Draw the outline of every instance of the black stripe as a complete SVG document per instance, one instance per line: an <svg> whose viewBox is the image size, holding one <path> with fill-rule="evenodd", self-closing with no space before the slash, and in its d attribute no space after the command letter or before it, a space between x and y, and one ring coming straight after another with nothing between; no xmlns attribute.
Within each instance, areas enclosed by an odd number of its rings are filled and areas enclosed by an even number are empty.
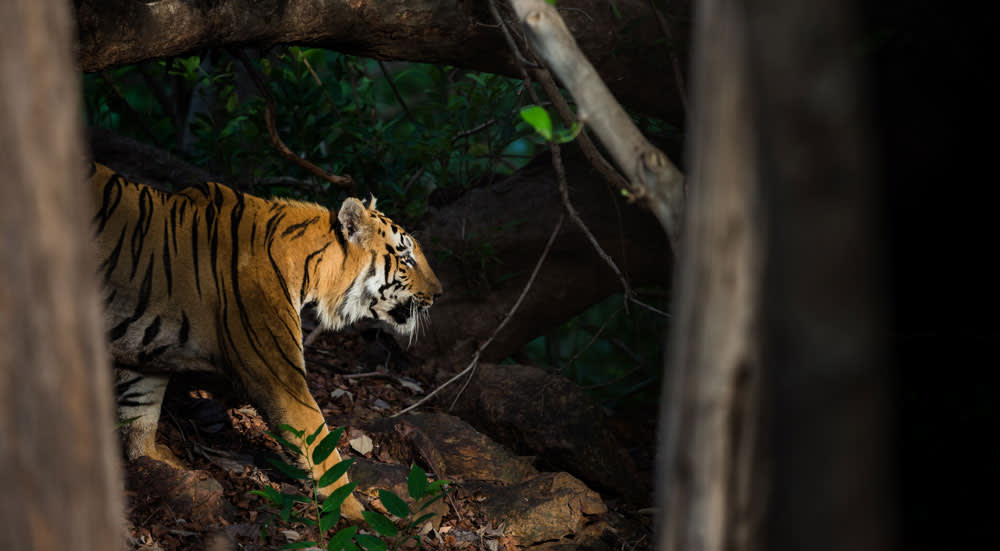
<svg viewBox="0 0 1000 551"><path fill-rule="evenodd" d="M281 237L286 237L290 234L294 232L298 231L298 234L291 239L296 239L302 236L309 225L313 224L319 220L319 216L317 216L301 222L290 226L284 230Z"/></svg>
<svg viewBox="0 0 1000 551"><path fill-rule="evenodd" d="M242 325L251 338L251 345L260 341L249 319L249 313L244 303L240 288L239 267L239 256L237 252L239 248L239 228L245 208L242 195L237 195L230 217L231 237L231 253L230 274L233 297L241 320Z"/></svg>
<svg viewBox="0 0 1000 551"><path fill-rule="evenodd" d="M138 299L135 310L132 315L121 322L112 329L110 336L111 341L115 341L123 336L130 325L142 317L148 306L151 292L152 280L152 271L153 263L151 258L142 282Z"/></svg>
<svg viewBox="0 0 1000 551"><path fill-rule="evenodd" d="M146 401L124 400L119 400L116 404L120 407L145 407L154 405L156 403L153 401Z"/></svg>
<svg viewBox="0 0 1000 551"><path fill-rule="evenodd" d="M278 282L287 300L288 304L292 304L293 302L285 279L273 256L272 249L273 242L268 242L267 249L267 254L273 270L278 280Z"/></svg>
<svg viewBox="0 0 1000 551"><path fill-rule="evenodd" d="M306 257L303 268L303 275L300 293L300 304L304 299L310 278L309 265L312 260L318 255L322 254L329 246L332 242L328 242L319 249L311 253ZM317 261L317 266L319 262Z"/></svg>
<svg viewBox="0 0 1000 551"><path fill-rule="evenodd" d="M186 343L189 337L190 325L186 313L182 312L182 321L180 329L178 335L178 344L182 345Z"/></svg>
<svg viewBox="0 0 1000 551"><path fill-rule="evenodd" d="M393 255L387 254L384 257L384 276L386 280L388 280L391 272L391 268L392 260Z"/></svg>
<svg viewBox="0 0 1000 551"><path fill-rule="evenodd" d="M105 281L109 280L118 262L124 239L127 228L127 225L122 231L119 236L118 242L107 259L104 260L99 269L104 272Z"/></svg>
<svg viewBox="0 0 1000 551"><path fill-rule="evenodd" d="M125 393L137 382L144 378L140 375L124 381L116 383L115 390L117 395L121 395Z"/></svg>
<svg viewBox="0 0 1000 551"><path fill-rule="evenodd" d="M106 309L110 309L111 305L112 305L117 292L117 289L113 289L109 296L105 299L105 307Z"/></svg>
<svg viewBox="0 0 1000 551"><path fill-rule="evenodd" d="M346 264L348 253L348 244L343 232L342 224L338 219L334 217L331 211L331 231L335 236L343 254L341 268L341 272Z"/></svg>
<svg viewBox="0 0 1000 551"><path fill-rule="evenodd" d="M130 278L134 278L135 276L146 236L152 221L153 208L152 203L152 197L147 186L139 186L138 207L139 209L137 222L132 234L130 246L132 254L132 265Z"/></svg>
<svg viewBox="0 0 1000 551"><path fill-rule="evenodd" d="M171 259L169 247L169 241L167 238L169 231L168 221L164 220L163 261L163 270L166 278L167 288L167 295L172 297L172 280Z"/></svg>
<svg viewBox="0 0 1000 551"><path fill-rule="evenodd" d="M138 363L142 364L146 364L150 361L158 357L164 353L167 349L171 348L172 344L166 344L158 347L148 352L141 352L138 356Z"/></svg>
<svg viewBox="0 0 1000 551"><path fill-rule="evenodd" d="M123 180L119 175L114 174L103 184L101 205L98 212L95 216L95 221L100 220L97 230L97 234L102 233L107 222L116 209L122 199L123 193L121 182ZM117 195L113 193L117 191Z"/></svg>
<svg viewBox="0 0 1000 551"><path fill-rule="evenodd" d="M217 295L222 293L222 286L218 276L218 261L219 235L218 220L216 219L214 224L211 226L209 239L210 255L210 265ZM231 254L235 255L235 251Z"/></svg>
<svg viewBox="0 0 1000 551"><path fill-rule="evenodd" d="M172 238L174 253L176 256L178 253L177 232L177 210L178 202L174 201L171 207L170 212L170 227L172 230Z"/></svg>
<svg viewBox="0 0 1000 551"><path fill-rule="evenodd" d="M199 263L198 232L199 221L198 218L198 210L193 210L192 233L192 253L194 273L194 277L197 292L200 298L202 293L200 285Z"/></svg>
<svg viewBox="0 0 1000 551"><path fill-rule="evenodd" d="M143 346L147 345L155 339L158 334L160 330L161 320L160 316L156 316L153 321L146 329L141 343Z"/></svg>

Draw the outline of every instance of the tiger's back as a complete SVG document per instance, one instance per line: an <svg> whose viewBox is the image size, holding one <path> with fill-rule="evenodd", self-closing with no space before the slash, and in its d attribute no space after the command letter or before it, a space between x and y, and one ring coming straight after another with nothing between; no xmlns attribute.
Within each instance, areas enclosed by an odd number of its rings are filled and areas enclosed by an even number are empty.
<svg viewBox="0 0 1000 551"><path fill-rule="evenodd" d="M171 374L186 371L210 372L224 377L248 396L274 426L284 423L310 432L325 422L306 385L300 314L303 305L314 302L323 325L334 330L364 318L382 319L403 334L412 334L442 289L415 239L374 208L374 198L367 206L355 199L346 199L337 213L311 203L257 198L211 182L172 194L128 181L106 166L95 165L90 181L99 204L94 220L104 286L109 337L116 370L119 417L133 420L124 430L128 457L145 455L179 464L168 450L156 446L155 435L163 393ZM344 514L357 517L361 506L353 498L344 505ZM340 459L335 453L315 469L320 473ZM346 483L346 476L329 488Z"/></svg>

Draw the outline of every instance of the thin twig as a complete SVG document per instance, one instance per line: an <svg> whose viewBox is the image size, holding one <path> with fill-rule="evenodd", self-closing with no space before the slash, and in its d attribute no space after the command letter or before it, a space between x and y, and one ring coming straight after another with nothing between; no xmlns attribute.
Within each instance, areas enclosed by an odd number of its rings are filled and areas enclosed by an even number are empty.
<svg viewBox="0 0 1000 551"><path fill-rule="evenodd" d="M306 67L329 103L333 112L335 112L339 120L340 114L336 103L330 95L321 79L308 60L303 54L300 59Z"/></svg>
<svg viewBox="0 0 1000 551"><path fill-rule="evenodd" d="M610 184L617 190L628 190L634 198L636 191L628 182L598 150L584 127L577 137L581 150L594 168ZM548 69L537 69L534 74L551 100L553 105L566 125L570 125L579 120L569 107L568 103L559 91L554 79Z"/></svg>
<svg viewBox="0 0 1000 551"><path fill-rule="evenodd" d="M578 227L582 231L597 253L614 272L622 284L624 295L624 302L626 313L628 313L627 304L633 293L629 283L614 261L603 249L590 230L582 220L569 199L568 186L559 146L555 142L550 142L550 149L552 153L553 165L556 173L558 185L564 207Z"/></svg>
<svg viewBox="0 0 1000 551"><path fill-rule="evenodd" d="M666 38L668 53L675 79L681 104L686 115L689 111L683 74L681 70L680 62L676 53L676 44L668 21L663 13L658 9L653 0L649 0L649 4Z"/></svg>
<svg viewBox="0 0 1000 551"><path fill-rule="evenodd" d="M496 5L495 0L489 0L488 4L491 12L497 22L498 26L502 31L514 57L518 63L522 73L526 73L526 67L537 68L541 68L540 64L526 58L521 52L508 27L502 17Z"/></svg>
<svg viewBox="0 0 1000 551"><path fill-rule="evenodd" d="M265 112L265 121L273 145L281 155L290 161L336 186L352 189L354 185L353 179L349 176L340 176L331 174L314 164L291 151L281 139L277 131L275 120L276 102L265 81L263 75L242 50L235 48L228 49L234 57L238 58L244 66L259 92L264 98L266 103Z"/></svg>
<svg viewBox="0 0 1000 551"><path fill-rule="evenodd" d="M635 296L629 296L628 300L652 312L667 318L673 317L668 313L661 310L655 307L637 299Z"/></svg>
<svg viewBox="0 0 1000 551"><path fill-rule="evenodd" d="M609 381L598 383L591 385L581 386L578 388L585 390L591 390L613 385L627 378L644 367L643 365L638 365L618 377Z"/></svg>
<svg viewBox="0 0 1000 551"><path fill-rule="evenodd" d="M306 337L303 342L303 347L311 346L318 338L322 334L323 330L322 325L317 325Z"/></svg>
<svg viewBox="0 0 1000 551"><path fill-rule="evenodd" d="M446 387L468 373L471 381L471 373L478 364L482 352L491 344L494 339L510 320L519 307L532 285L562 226L565 216L561 215L555 226L551 235L537 262L532 273L517 299L504 318L484 343L479 346L468 366L460 372L416 402L393 415L395 417L405 414L426 402ZM462 394L460 390L456 398Z"/></svg>
<svg viewBox="0 0 1000 551"><path fill-rule="evenodd" d="M562 372L573 364L579 357L581 355L593 345L603 332L608 325L625 307L620 307L607 318L602 325L593 335L589 342L582 348L574 354L560 370Z"/></svg>
<svg viewBox="0 0 1000 551"><path fill-rule="evenodd" d="M455 135L452 139L452 144L458 140L479 132L483 130L488 128L496 123L498 119L490 119L490 120L476 126L470 129L461 132Z"/></svg>
<svg viewBox="0 0 1000 551"><path fill-rule="evenodd" d="M377 60L380 69L403 110L408 117L412 118L412 115L387 68L382 60Z"/></svg>
<svg viewBox="0 0 1000 551"><path fill-rule="evenodd" d="M574 222L581 230L599 255L617 275L623 286L626 312L628 312L627 303L632 294L631 288L624 276L611 257L605 252L570 202L564 167L561 160L560 147L554 142L548 142L552 154L553 164L556 173L559 190L566 211ZM505 29L504 33L510 47L516 51L517 46L512 36L507 30L507 26L496 7L495 0L490 0L489 3L491 11L501 27ZM541 103L531 83L530 75L524 65L520 65L519 68L525 82L526 88L536 104Z"/></svg>

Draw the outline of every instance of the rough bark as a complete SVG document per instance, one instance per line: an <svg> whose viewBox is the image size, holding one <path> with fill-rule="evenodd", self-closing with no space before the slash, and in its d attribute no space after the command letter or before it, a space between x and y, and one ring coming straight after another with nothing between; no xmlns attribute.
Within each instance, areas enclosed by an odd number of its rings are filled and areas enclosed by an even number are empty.
<svg viewBox="0 0 1000 551"><path fill-rule="evenodd" d="M690 136L692 189L675 292L676 305L661 421L659 549L892 549L891 514L889 509L886 363L881 349L882 319L879 237L873 215L876 191L864 121L849 8L837 1L802 4L780 0L706 0L697 6L694 50L694 117Z"/></svg>
<svg viewBox="0 0 1000 551"><path fill-rule="evenodd" d="M64 1L8 0L0 3L0 121L0 167L5 181L0 187L0 489L0 549L55 549L65 547L94 551L120 548L121 489L113 427L111 387L96 280L96 267L87 244L88 226L86 202L79 121L79 84L72 61L70 15Z"/></svg>
<svg viewBox="0 0 1000 551"><path fill-rule="evenodd" d="M474 189L429 213L423 228L415 231L445 287L445 296L432 307L430 324L408 351L450 371L468 362L477 345L491 334L520 293L562 210L550 158L545 154L517 173ZM483 354L482 361L498 361L518 351L527 342L621 289L619 280L577 230L566 223L518 313ZM639 285L669 286L672 257L667 239L653 215L615 195L573 147L566 147L564 156L573 201L582 218L635 287ZM165 185L175 174L181 181L206 175L157 149L96 131L91 137L96 159L115 167L137 181Z"/></svg>
<svg viewBox="0 0 1000 551"><path fill-rule="evenodd" d="M314 0L162 0L154 3L131 0L84 0L77 6L80 35L79 66L87 72L149 59L189 54L208 47L252 44L261 48L284 43L316 46L370 57L439 63L516 76L515 62L485 3L452 0L344 2L321 2ZM684 120L678 90L670 65L670 47L683 59L688 0L671 0L666 3L673 26L673 40L666 40L648 0L622 0L615 3L616 11L598 0L569 0L559 3L560 12L588 57L621 102L679 124Z"/></svg>
<svg viewBox="0 0 1000 551"><path fill-rule="evenodd" d="M892 493L889 368L885 345L884 239L878 218L879 188L865 96L864 59L852 49L862 40L855 10L861 3L830 0L805 4L782 0L747 0L745 7L754 110L760 142L757 161L768 213L767 264L763 293L768 327L764 344L771 372L774 413L769 421L774 484L766 527L771 550L801 549L804 541L814 551L851 549L865 551L894 549L894 512Z"/></svg>
<svg viewBox="0 0 1000 551"><path fill-rule="evenodd" d="M760 410L761 348L761 247L764 233L754 142L744 46L745 25L732 1L699 3L692 94L694 110L688 145L693 151L689 170L691 190L674 294L675 308L666 381L661 407L667 418L661 416L660 489L661 514L659 548L665 551L692 550L755 549L761 529L754 514L763 508L759 484L766 484L765 474L753 452L760 450L757 414Z"/></svg>

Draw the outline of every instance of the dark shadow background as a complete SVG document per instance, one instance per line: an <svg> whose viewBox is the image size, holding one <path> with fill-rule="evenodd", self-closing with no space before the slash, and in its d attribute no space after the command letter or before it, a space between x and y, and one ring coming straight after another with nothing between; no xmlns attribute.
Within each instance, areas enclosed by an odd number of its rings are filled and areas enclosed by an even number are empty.
<svg viewBox="0 0 1000 551"><path fill-rule="evenodd" d="M990 163L998 156L992 113L997 98L993 75L1000 66L987 50L988 20L983 13L962 4L922 1L865 3L866 42L861 47L870 61L871 97L880 156L887 225L896 421L896 466L902 533L899 549L957 549L964 545L995 540L999 429L995 419L997 388L993 382L1000 342L997 256L1000 251L996 189L1000 180Z"/></svg>

